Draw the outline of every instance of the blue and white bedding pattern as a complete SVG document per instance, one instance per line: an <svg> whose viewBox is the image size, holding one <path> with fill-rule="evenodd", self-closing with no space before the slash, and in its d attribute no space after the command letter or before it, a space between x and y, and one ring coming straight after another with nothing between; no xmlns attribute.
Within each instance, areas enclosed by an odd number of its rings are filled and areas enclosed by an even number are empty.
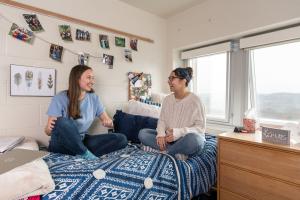
<svg viewBox="0 0 300 200"><path fill-rule="evenodd" d="M188 159L187 161L176 160L169 155L142 151L137 145L129 145L124 149L103 156L98 160L85 160L75 156L52 153L44 159L48 165L51 174L56 186L54 191L43 196L42 199L53 199L57 200L62 199L85 199L90 200L111 199L143 199L160 200L183 199L190 199L194 196L208 191L216 182L216 159L217 155L216 138L212 136L206 136L207 140L202 154ZM101 180L94 177L93 172L101 168L105 172Z"/></svg>

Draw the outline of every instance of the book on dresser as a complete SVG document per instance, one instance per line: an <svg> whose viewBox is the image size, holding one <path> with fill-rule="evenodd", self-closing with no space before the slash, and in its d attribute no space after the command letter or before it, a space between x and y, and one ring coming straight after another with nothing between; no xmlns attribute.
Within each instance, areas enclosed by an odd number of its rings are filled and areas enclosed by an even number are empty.
<svg viewBox="0 0 300 200"><path fill-rule="evenodd" d="M246 133L224 133L219 135L218 146L218 200L245 200L249 199L266 200L286 200L284 199L296 200L300 200L300 144L280 145L263 142L261 133L248 134Z"/></svg>

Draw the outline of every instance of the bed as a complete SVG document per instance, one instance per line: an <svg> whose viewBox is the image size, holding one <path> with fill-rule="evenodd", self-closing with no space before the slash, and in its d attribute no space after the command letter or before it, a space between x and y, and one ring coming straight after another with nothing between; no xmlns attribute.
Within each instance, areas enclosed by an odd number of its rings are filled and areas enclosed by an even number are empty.
<svg viewBox="0 0 300 200"><path fill-rule="evenodd" d="M166 154L151 152L145 152L140 149L139 145L135 144L129 144L126 148L103 156L98 160L88 161L75 156L52 153L44 159L49 167L50 172L55 183L55 190L47 194L42 196L42 199L88 199L151 199L155 200L188 199L208 191L216 182L216 168L217 142L215 136L206 135L206 141L202 155L192 157L185 161L177 160ZM101 173L100 177L95 178L93 172L100 169Z"/></svg>

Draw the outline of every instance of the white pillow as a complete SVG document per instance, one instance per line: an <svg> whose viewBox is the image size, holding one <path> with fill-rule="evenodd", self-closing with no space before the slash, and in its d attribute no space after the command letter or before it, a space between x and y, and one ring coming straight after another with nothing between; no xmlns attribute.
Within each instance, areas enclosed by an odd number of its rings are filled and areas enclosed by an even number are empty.
<svg viewBox="0 0 300 200"><path fill-rule="evenodd" d="M155 102L162 104L164 99L168 94L162 93L152 93L151 96L152 101Z"/></svg>
<svg viewBox="0 0 300 200"><path fill-rule="evenodd" d="M129 114L145 116L156 118L159 118L160 113L161 109L160 107L143 103L138 101L133 100L129 100L131 101L128 101L128 104L126 108L126 111L123 111Z"/></svg>

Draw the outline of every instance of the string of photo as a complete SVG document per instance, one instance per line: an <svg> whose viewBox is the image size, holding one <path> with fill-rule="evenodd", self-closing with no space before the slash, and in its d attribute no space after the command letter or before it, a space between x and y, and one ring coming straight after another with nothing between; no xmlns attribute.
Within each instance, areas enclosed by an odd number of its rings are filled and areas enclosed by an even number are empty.
<svg viewBox="0 0 300 200"><path fill-rule="evenodd" d="M23 27L19 26L6 17L0 12L0 17L6 21L12 24L9 33L12 37L28 43L32 43L33 39L36 38L46 43L50 44L49 57L56 61L62 62L62 54L64 50L78 56L78 62L83 65L87 65L90 56L97 59L101 59L104 64L108 65L111 70L113 68L114 56L106 54L103 54L103 56L95 56L85 52L81 52L77 53L75 51L53 43L35 34L45 30L38 19L36 14L22 14L31 31ZM62 40L67 41L73 41L71 31L70 25L59 25L59 32ZM124 56L126 61L132 62L132 50L137 51L138 39L130 39L130 49L124 49ZM76 40L87 41L91 41L91 32L79 29L76 29ZM99 40L101 48L106 49L110 49L109 40L108 35L99 34ZM115 45L118 47L126 47L125 42L125 38L119 37L115 37Z"/></svg>

